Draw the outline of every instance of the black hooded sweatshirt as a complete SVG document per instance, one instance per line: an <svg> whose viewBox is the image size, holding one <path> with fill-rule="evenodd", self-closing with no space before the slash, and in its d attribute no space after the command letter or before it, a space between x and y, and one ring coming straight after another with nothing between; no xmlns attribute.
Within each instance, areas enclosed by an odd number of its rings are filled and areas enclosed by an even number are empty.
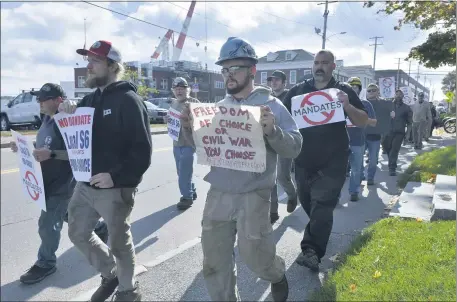
<svg viewBox="0 0 457 302"><path fill-rule="evenodd" d="M303 142L300 155L295 160L296 165L307 168L310 173L315 173L327 167L329 163L335 158L339 158L343 159L348 157L349 151L349 140L346 128L346 121L312 127L300 129L303 138ZM314 79L310 79L297 84L291 88L284 98L283 103L287 109L291 112L291 99L298 95L305 94L319 90L314 87ZM336 88L348 94L349 103L356 108L366 112L365 108L358 96L348 84L337 81L332 77L327 86L321 90L332 88ZM344 161L340 162L344 164L348 163Z"/></svg>
<svg viewBox="0 0 457 302"><path fill-rule="evenodd" d="M93 122L92 143L92 176L101 173L110 173L115 188L132 188L137 187L151 162L152 148L150 125L146 107L141 98L136 92L137 88L132 82L120 81L108 85L102 92L98 89L83 98L77 107L95 107Z"/></svg>

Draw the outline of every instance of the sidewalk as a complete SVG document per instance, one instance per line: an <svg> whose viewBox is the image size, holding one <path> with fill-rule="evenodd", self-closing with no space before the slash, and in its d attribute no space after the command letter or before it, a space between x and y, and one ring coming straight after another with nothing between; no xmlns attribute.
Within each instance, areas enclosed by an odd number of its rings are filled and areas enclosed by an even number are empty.
<svg viewBox="0 0 457 302"><path fill-rule="evenodd" d="M287 216L285 199L280 204L279 213L281 218L274 226L274 237L277 244L277 252L286 262L287 276L290 288L289 301L305 301L313 291L319 288L332 268L338 255L345 252L355 237L366 227L384 217L386 210L391 202L399 192L396 186L397 177L388 176L387 159L386 155L380 155L379 167L383 168L377 172L375 186L366 187L366 182L362 183L361 201L355 202L350 202L346 181L340 202L334 213L334 224L326 255L323 259L319 273L313 273L308 269L297 265L295 261L300 252L299 244L308 219L302 208L298 208L293 214ZM148 271L138 276L144 301L209 301L209 296L202 275L202 252L200 242L163 261L157 261L142 264ZM270 284L255 277L240 260L237 251L238 285L241 299L245 301L271 301ZM407 167L418 153L410 146L403 146L399 158L399 172ZM455 143L455 137L433 137L429 143L424 143L424 149L420 153Z"/></svg>
<svg viewBox="0 0 457 302"><path fill-rule="evenodd" d="M0 148L9 148L10 146L10 142L12 141L12 137L10 136L1 136L0 143ZM151 127L151 135L155 135L166 134L168 133L167 127ZM35 141L35 139L36 135L26 135L27 138L33 141Z"/></svg>

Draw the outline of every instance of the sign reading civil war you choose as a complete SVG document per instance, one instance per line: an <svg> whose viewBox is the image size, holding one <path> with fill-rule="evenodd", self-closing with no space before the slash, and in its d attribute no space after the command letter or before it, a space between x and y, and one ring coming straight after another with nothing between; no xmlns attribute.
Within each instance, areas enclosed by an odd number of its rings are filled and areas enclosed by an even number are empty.
<svg viewBox="0 0 457 302"><path fill-rule="evenodd" d="M33 143L24 136L17 132L11 130L12 136L14 139L18 148L18 154L20 165L20 175L23 189L27 198L34 203L35 203L44 211L46 211L46 205L44 188L41 168L41 164L35 160L32 154L34 149Z"/></svg>
<svg viewBox="0 0 457 302"><path fill-rule="evenodd" d="M190 108L193 121L193 135L196 147L197 161L200 164L242 171L261 173L266 170L266 150L262 127L260 123L260 107L225 104L221 103L215 104L191 103Z"/></svg>
<svg viewBox="0 0 457 302"><path fill-rule="evenodd" d="M342 103L337 98L338 89L333 88L324 90L317 91L293 97L291 101L291 110L292 116L296 123L299 129L323 125L344 121L345 117Z"/></svg>
<svg viewBox="0 0 457 302"><path fill-rule="evenodd" d="M175 109L169 108L167 119L168 130L168 134L174 141L178 141L180 133L181 128L181 124L180 120L181 116L181 113Z"/></svg>
<svg viewBox="0 0 457 302"><path fill-rule="evenodd" d="M92 175L92 131L94 108L84 107L77 108L74 114L59 113L54 116L56 122L65 142L74 178L78 181L88 182Z"/></svg>

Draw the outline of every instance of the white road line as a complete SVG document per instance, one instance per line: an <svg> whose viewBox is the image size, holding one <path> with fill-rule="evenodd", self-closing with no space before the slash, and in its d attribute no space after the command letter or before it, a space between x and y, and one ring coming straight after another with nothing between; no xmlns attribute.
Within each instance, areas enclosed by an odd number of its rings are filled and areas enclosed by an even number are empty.
<svg viewBox="0 0 457 302"><path fill-rule="evenodd" d="M201 242L201 237L197 237L193 239L189 241L188 241L174 249L167 252L157 257L155 260L146 263L143 265L149 269L150 269L174 257L179 254L180 254L193 247Z"/></svg>

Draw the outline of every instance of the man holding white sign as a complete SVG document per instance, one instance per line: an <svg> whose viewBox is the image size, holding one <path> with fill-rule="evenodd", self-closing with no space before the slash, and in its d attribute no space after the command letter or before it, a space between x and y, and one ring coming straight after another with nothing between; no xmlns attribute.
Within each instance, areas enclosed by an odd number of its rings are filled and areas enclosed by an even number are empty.
<svg viewBox="0 0 457 302"><path fill-rule="evenodd" d="M32 154L34 158L41 166L42 176L44 187L46 209L42 210L38 223L38 232L41 240L41 244L38 253L38 260L25 274L20 277L20 281L25 284L33 284L39 282L56 271L56 252L58 248L60 240L63 221L68 221L66 215L68 204L73 193L75 183L70 166L68 155L64 141L56 125L54 117L57 111L59 105L66 96L64 91L61 86L51 83L47 83L38 91L32 91L31 94L37 96L37 100L40 104L40 110L44 115L41 126L37 134L35 148ZM97 231L104 229L104 223L100 222L96 230L97 235L105 241L107 235ZM11 148L13 152L17 152L19 146L13 141ZM36 181L38 175L30 177ZM28 164L33 165L33 163L25 162Z"/></svg>
<svg viewBox="0 0 457 302"><path fill-rule="evenodd" d="M194 182L192 181L193 173L193 166L195 151L194 142L191 133L185 131L181 132L181 125L180 120L181 112L186 104L191 103L201 103L196 99L190 97L190 88L186 80L181 77L177 77L173 82L172 90L175 97L171 104L167 118L169 133L173 140L173 150L178 177L179 188L181 195L180 201L176 204L179 210L185 210L192 206L193 202L197 197L196 188Z"/></svg>
<svg viewBox="0 0 457 302"><path fill-rule="evenodd" d="M321 50L315 55L313 69L313 78L298 84L291 88L284 100L284 104L292 114L300 129L304 143L300 154L295 160L295 174L299 199L310 220L306 228L301 245L302 253L297 260L298 264L317 270L321 259L325 254L333 223L333 212L338 202L340 192L345 182L349 151L349 143L345 119L347 115L356 127L365 127L368 117L363 105L358 96L348 84L339 82L332 75L336 67L334 54L327 50Z"/></svg>
<svg viewBox="0 0 457 302"><path fill-rule="evenodd" d="M140 301L142 296L134 274L135 260L135 251L131 233L130 220L137 188L150 164L152 152L152 145L148 113L141 97L136 93L137 87L132 83L120 80L124 69L119 50L108 41L97 41L88 49L77 49L77 53L88 58L86 86L97 89L83 98L79 104L67 100L59 107L59 111L74 115L77 107L94 107L91 176L88 182L78 182L69 205L69 238L85 256L90 263L102 276L102 281L100 286L91 297L91 301L104 301L110 297L119 285L114 301ZM110 248L94 236L92 230L100 217L106 221L110 235Z"/></svg>
<svg viewBox="0 0 457 302"><path fill-rule="evenodd" d="M276 169L278 155L284 158L295 158L301 150L302 138L295 123L286 109L278 99L270 95L270 90L262 87L254 87L254 78L258 59L252 46L241 38L229 38L222 47L217 64L223 66L221 71L225 81L227 92L225 99L213 106L199 106L193 103L183 111L182 120L183 126L182 131L193 131L196 146L204 151L197 156L211 165L211 170L204 180L211 184L204 209L202 222L203 274L212 301L239 301L236 285L234 246L237 234L240 255L249 268L261 279L271 282L271 292L274 301L286 301L288 296L288 285L285 273L285 264L283 259L276 255L276 249L269 217L270 205L270 194L276 180ZM206 133L209 129L214 129L214 135L202 135L196 132Z"/></svg>

